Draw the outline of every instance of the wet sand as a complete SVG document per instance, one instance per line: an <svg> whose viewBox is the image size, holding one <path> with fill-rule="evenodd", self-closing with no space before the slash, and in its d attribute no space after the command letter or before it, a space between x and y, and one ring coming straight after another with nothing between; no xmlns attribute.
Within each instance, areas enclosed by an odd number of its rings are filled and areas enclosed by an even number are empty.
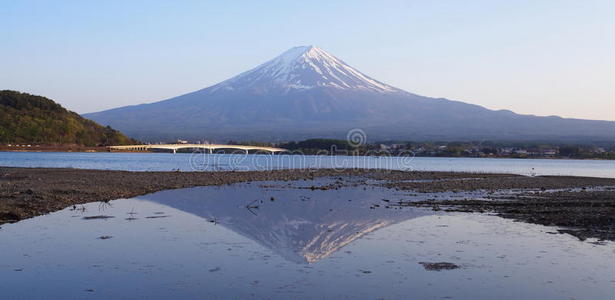
<svg viewBox="0 0 615 300"><path fill-rule="evenodd" d="M463 198L456 200L445 200L431 199L424 201L398 203L394 205L425 207L437 210L494 213L504 217L532 223L565 227L559 231L572 234L581 239L592 238L615 240L615 188L615 179L547 176L529 177L517 175L438 172L416 172L361 170L334 170L330 169L233 172L137 172L70 169L16 168L0 167L0 224L14 222L59 210L78 204L100 201L108 201L121 198L128 198L163 190L202 186L223 185L241 182L260 181L283 181L329 177L337 177L337 184L313 188L324 189L336 188L341 185L381 185L393 189L415 193L433 193L473 191L482 191L488 199Z"/></svg>

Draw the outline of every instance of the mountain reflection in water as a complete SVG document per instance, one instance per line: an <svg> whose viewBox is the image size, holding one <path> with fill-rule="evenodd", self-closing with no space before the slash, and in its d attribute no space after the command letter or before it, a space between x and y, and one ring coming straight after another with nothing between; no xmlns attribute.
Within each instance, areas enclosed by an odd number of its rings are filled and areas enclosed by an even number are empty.
<svg viewBox="0 0 615 300"><path fill-rule="evenodd" d="M223 187L217 188L208 187L166 191L140 197L142 199L166 205L203 218L233 231L262 245L290 261L301 263L314 263L325 258L366 234L387 226L418 217L433 214L430 210L407 208L401 209L385 208L386 204L382 199L400 199L400 195L395 195L393 191L382 188L342 188L335 190L314 190L285 185L272 186L268 183L254 183L250 184L236 184L232 189ZM324 184L326 180L320 180L319 184Z"/></svg>

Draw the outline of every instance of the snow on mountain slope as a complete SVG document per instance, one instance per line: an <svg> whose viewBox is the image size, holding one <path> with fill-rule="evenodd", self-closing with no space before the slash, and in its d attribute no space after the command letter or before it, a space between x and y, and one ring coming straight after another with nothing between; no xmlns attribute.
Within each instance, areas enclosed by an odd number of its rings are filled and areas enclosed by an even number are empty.
<svg viewBox="0 0 615 300"><path fill-rule="evenodd" d="M221 89L226 90L251 89L268 90L281 90L285 91L301 89L310 89L318 87L330 87L340 89L356 89L383 93L401 91L393 87L378 81L360 72L329 53L317 47L311 46L302 46L292 48L273 59L253 69L218 84L208 89L212 93Z"/></svg>

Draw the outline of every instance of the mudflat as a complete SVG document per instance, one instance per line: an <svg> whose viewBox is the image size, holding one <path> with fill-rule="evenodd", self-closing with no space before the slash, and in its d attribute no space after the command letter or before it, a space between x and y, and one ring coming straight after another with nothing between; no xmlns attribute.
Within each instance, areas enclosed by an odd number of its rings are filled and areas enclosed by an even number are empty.
<svg viewBox="0 0 615 300"><path fill-rule="evenodd" d="M0 167L0 224L13 222L63 209L77 204L133 197L158 191L199 186L210 186L257 181L287 181L325 177L336 177L336 184L311 188L316 189L331 189L347 186L362 188L372 185L382 186L404 192L434 195L426 200L386 203L382 209L406 206L422 207L440 211L454 211L494 213L504 217L537 224L560 226L559 232L565 232L576 236L581 239L592 238L615 241L615 179L602 178L559 176L541 176L531 177L507 174L496 174L368 170L347 169L341 170L328 169L298 170L196 172L137 172L49 168L18 168ZM441 200L437 197L438 193L461 193L470 191L478 191L458 198Z"/></svg>

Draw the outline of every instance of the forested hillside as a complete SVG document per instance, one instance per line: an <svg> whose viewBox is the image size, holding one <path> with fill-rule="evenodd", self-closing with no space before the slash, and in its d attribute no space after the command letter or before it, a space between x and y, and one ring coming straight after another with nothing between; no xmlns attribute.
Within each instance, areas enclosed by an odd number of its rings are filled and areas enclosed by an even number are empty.
<svg viewBox="0 0 615 300"><path fill-rule="evenodd" d="M0 94L0 143L62 144L69 144L85 146L103 146L135 143L136 142L110 127L104 127L73 112L67 110L60 105L47 98L9 90L2 90Z"/></svg>

